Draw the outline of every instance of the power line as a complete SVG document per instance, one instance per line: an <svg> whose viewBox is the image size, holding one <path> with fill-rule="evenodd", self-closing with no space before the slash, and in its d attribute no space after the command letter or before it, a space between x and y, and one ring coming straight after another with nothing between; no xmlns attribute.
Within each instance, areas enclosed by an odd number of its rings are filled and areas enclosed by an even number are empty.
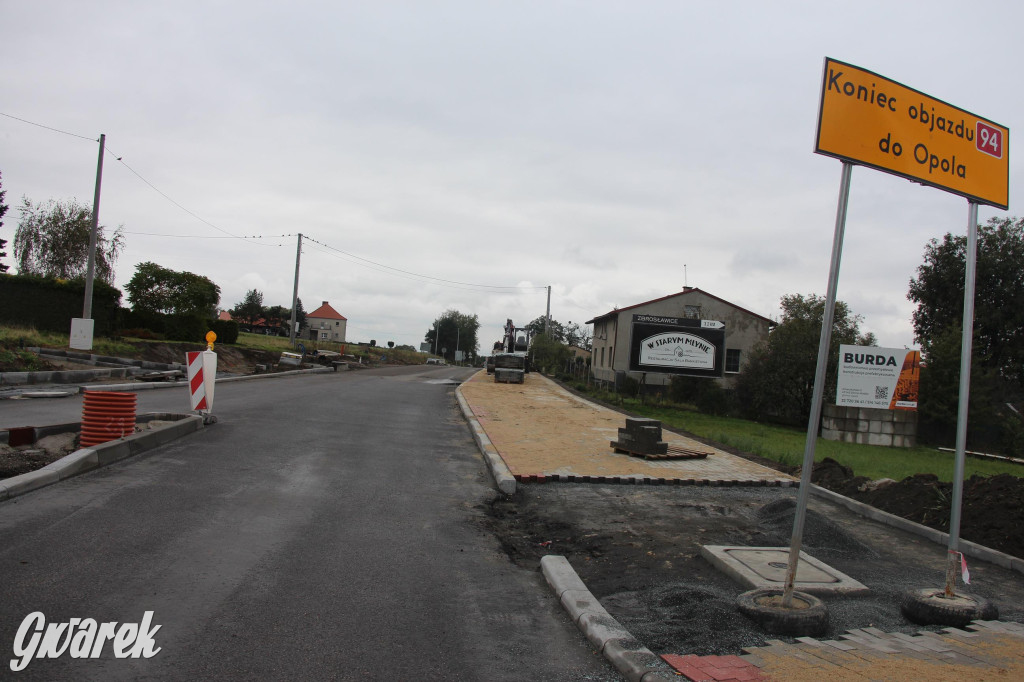
<svg viewBox="0 0 1024 682"><path fill-rule="evenodd" d="M93 138L86 136L73 133L56 128L44 125L2 112L0 112L0 115L28 124L56 132L73 137L88 140L93 142L97 142L99 138Z"/></svg>
<svg viewBox="0 0 1024 682"><path fill-rule="evenodd" d="M125 162L122 157L113 152L110 147L105 145L103 151L109 154L126 168L140 180L167 200L186 213L204 224L233 238L249 241L247 237L236 235L202 218L163 192ZM98 141L98 139L70 132L1 112L0 115L31 125L73 137L93 141ZM270 244L258 244L267 247L281 246Z"/></svg>
<svg viewBox="0 0 1024 682"><path fill-rule="evenodd" d="M307 240L328 250L323 252L336 257L335 252L346 257L356 264L385 273L417 281L425 280L435 285L466 290L490 290L494 293L514 294L520 292L545 290L545 286L490 285L462 282L425 275L386 265L364 258L303 235ZM117 154L108 145L103 149L135 176L166 200L198 221L226 235L226 237L179 235L139 232L124 232L128 234L176 238L205 239L232 238L250 242L269 247L280 247L282 244L260 244L256 239L290 237L295 235L277 235L273 237L254 236L252 237L237 235L214 224L198 215L162 191L123 160L123 156ZM82 139L97 141L92 138L62 130L0 112L3 116L52 131Z"/></svg>
<svg viewBox="0 0 1024 682"><path fill-rule="evenodd" d="M124 234L161 237L170 238L205 239L235 239L239 238L247 240L274 239L290 237L295 235L257 235L237 237L231 236L203 235L189 235L127 231L123 231ZM273 246L282 246L280 243Z"/></svg>
<svg viewBox="0 0 1024 682"><path fill-rule="evenodd" d="M123 157L116 154L107 146L106 151L117 161L148 186L159 194L165 199L192 217L206 225L233 238L245 241L252 241L247 237L237 235L214 224L196 214L172 198L154 185L125 162L123 161ZM259 245L268 247L281 246L280 244L261 244L258 242L252 242Z"/></svg>
<svg viewBox="0 0 1024 682"><path fill-rule="evenodd" d="M381 264L376 262L347 252L303 235L305 239L330 250L376 267L416 278L428 280L443 286L455 285L454 288L489 289L535 290L546 289L546 286L507 286L478 284L462 282L429 276ZM498 292L494 293L515 293L515 291Z"/></svg>

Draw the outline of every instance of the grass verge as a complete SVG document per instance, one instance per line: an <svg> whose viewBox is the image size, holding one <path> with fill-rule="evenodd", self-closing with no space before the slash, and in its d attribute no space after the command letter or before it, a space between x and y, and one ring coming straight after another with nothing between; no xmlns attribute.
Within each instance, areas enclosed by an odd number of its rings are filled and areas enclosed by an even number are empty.
<svg viewBox="0 0 1024 682"><path fill-rule="evenodd" d="M639 400L607 394L595 396L639 415L660 420L664 425L686 431L700 437L792 467L799 467L802 463L806 442L806 430L750 421L736 418L713 416L675 405L642 404ZM818 437L815 447L815 462L830 458L852 469L856 475L875 479L888 478L899 480L916 474L929 473L946 482L952 481L954 472L954 454L929 447L897 448L831 441ZM1006 473L1018 477L1024 477L1024 465L967 457L965 464L966 478L973 475L988 476ZM572 384L578 390L582 389L579 384Z"/></svg>

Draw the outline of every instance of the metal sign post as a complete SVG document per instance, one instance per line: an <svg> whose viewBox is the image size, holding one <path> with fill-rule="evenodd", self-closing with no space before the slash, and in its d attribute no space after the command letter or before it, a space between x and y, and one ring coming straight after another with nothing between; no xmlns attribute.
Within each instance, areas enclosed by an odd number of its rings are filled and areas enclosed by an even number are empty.
<svg viewBox="0 0 1024 682"><path fill-rule="evenodd" d="M959 565L959 538L963 489L970 382L971 360L973 341L973 332L976 264L977 258L977 226L978 204L970 200L968 215L968 239L966 257L962 338L955 459L946 573L945 594L948 598L954 596L956 570Z"/></svg>
<svg viewBox="0 0 1024 682"><path fill-rule="evenodd" d="M802 537L807 505L823 398L834 313L852 170L852 163L843 161L827 293L820 336L810 415L808 421L805 449L783 596L782 608L791 608L796 574L802 543Z"/></svg>

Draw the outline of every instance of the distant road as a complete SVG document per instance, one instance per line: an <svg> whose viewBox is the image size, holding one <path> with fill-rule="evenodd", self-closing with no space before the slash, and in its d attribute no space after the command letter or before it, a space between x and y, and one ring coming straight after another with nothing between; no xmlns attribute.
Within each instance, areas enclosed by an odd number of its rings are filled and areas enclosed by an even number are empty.
<svg viewBox="0 0 1024 682"><path fill-rule="evenodd" d="M409 367L234 383L218 385L214 408L221 422L158 449L0 504L0 641L2 677L13 675L7 666L18 627L29 613L41 611L50 623L77 618L138 623L151 610L160 653L152 659L114 659L109 645L100 660L61 658L33 661L18 679L461 680L612 680L620 678L579 633L536 572L516 568L478 523L494 491L453 397L454 384L474 371L448 367ZM53 423L79 420L80 397L56 400L0 402L3 424ZM186 411L183 388L140 392L140 411Z"/></svg>

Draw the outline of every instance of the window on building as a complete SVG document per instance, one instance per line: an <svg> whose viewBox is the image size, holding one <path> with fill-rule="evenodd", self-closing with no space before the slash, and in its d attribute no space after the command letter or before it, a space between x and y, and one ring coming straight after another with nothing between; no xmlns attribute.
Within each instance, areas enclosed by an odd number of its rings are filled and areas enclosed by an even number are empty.
<svg viewBox="0 0 1024 682"><path fill-rule="evenodd" d="M328 338L328 332L324 331L322 331L321 334L321 340L327 340Z"/></svg>
<svg viewBox="0 0 1024 682"><path fill-rule="evenodd" d="M605 349L603 346L601 349L599 366L604 366L605 354Z"/></svg>
<svg viewBox="0 0 1024 682"><path fill-rule="evenodd" d="M701 305L684 305L684 318L701 319Z"/></svg>
<svg viewBox="0 0 1024 682"><path fill-rule="evenodd" d="M740 370L741 349L727 349L725 363L725 372L730 373L738 373Z"/></svg>
<svg viewBox="0 0 1024 682"><path fill-rule="evenodd" d="M614 360L614 348L613 346L609 346L609 353L608 357L609 361L609 366L613 366Z"/></svg>

